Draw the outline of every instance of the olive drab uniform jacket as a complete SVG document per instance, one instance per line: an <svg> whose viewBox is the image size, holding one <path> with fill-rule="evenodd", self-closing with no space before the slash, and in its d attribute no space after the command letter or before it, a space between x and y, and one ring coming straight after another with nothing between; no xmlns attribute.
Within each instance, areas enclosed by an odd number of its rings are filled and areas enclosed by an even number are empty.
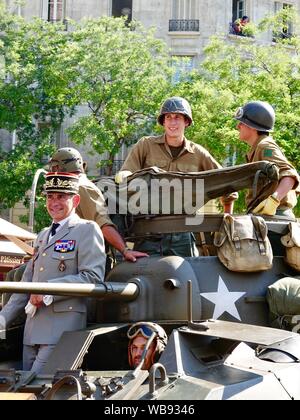
<svg viewBox="0 0 300 420"><path fill-rule="evenodd" d="M139 140L137 144L132 149L126 160L122 167L121 171L129 171L133 172L150 167L155 166L167 171L182 172L199 172L222 168L222 167L205 148L184 138L184 146L182 150L176 158L173 157L170 149L166 141L165 135L160 136L145 137ZM229 201L238 197L238 193L233 193L223 198L223 202Z"/></svg>
<svg viewBox="0 0 300 420"><path fill-rule="evenodd" d="M122 171L127 170L132 172L152 166L156 166L166 171L189 172L197 172L221 168L221 166L210 154L205 148L186 139L184 141L184 146L177 158L173 158L171 151L165 139L165 135L160 136L146 137L143 138L134 146L121 169Z"/></svg>
<svg viewBox="0 0 300 420"><path fill-rule="evenodd" d="M80 203L76 210L76 212L80 218L88 220L92 220L96 222L100 228L106 225L114 225L110 218L106 204L102 193L97 186L90 181L84 173L79 176L79 187Z"/></svg>
<svg viewBox="0 0 300 420"><path fill-rule="evenodd" d="M36 252L32 260L27 264L22 280L24 282L45 282L53 284L59 283L72 284L96 284L104 281L105 259L104 240L100 229L95 222L82 220L75 213L48 243L50 228L43 230L38 236L35 243ZM36 314L32 317L28 315L25 323L24 340L24 345L56 345L63 332L78 330L86 327L86 319L87 313L86 302L85 298L53 296L53 302L48 306L44 305L37 309ZM5 319L7 328L19 314L23 312L30 298L30 294L13 294L9 301L0 314Z"/></svg>
<svg viewBox="0 0 300 420"><path fill-rule="evenodd" d="M294 189L290 191L284 199L280 202L279 210L284 210L291 209L296 206L297 202L297 196L300 192L299 181L300 181L299 176L295 168L288 161L284 154L279 147L275 141L271 137L266 135L261 135L258 140L252 147L250 151L247 155L247 159L248 163L256 162L261 161L269 161L275 163L279 169L279 178L281 179L285 177L293 177L295 181ZM247 205L250 203L253 197L253 192L254 191L250 190L246 198ZM258 189L260 188L258 184Z"/></svg>

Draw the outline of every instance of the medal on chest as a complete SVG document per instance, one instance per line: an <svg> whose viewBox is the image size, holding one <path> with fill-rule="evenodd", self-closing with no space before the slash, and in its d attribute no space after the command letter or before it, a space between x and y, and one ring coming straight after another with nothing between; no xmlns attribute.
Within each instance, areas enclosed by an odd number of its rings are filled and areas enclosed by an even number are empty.
<svg viewBox="0 0 300 420"><path fill-rule="evenodd" d="M66 270L66 266L65 261L62 260L62 262L61 260L58 268L60 272L64 272Z"/></svg>

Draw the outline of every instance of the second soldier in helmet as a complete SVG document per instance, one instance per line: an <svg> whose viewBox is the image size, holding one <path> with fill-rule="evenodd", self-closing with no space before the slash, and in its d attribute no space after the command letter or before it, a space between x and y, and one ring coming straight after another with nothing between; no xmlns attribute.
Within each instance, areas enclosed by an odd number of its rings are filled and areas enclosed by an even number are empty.
<svg viewBox="0 0 300 420"><path fill-rule="evenodd" d="M272 216L274 215L285 216L294 219L295 217L292 210L297 203L297 194L299 194L299 177L297 172L293 166L288 161L283 153L277 144L270 135L274 127L275 121L275 112L273 108L269 103L261 101L252 101L237 110L235 118L238 121L237 128L240 134L240 139L249 145L251 149L247 156L248 163L266 160L275 163L279 170L279 184L275 192L269 197L257 206L253 211L254 213ZM247 197L247 204L252 200L254 191L250 190Z"/></svg>
<svg viewBox="0 0 300 420"><path fill-rule="evenodd" d="M50 171L55 172L66 172L79 174L79 187L80 203L76 210L79 217L88 220L93 220L98 224L102 231L104 237L107 242L121 253L127 261L135 262L137 258L149 256L147 254L128 249L122 237L109 217L108 210L103 195L96 185L91 182L87 177L85 173L85 166L81 154L74 148L67 147L59 149L52 157L49 163Z"/></svg>

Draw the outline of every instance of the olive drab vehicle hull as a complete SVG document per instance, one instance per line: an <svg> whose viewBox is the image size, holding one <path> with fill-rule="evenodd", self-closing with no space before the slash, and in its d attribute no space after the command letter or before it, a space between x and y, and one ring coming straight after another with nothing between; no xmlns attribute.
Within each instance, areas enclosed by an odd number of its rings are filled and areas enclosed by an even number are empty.
<svg viewBox="0 0 300 420"><path fill-rule="evenodd" d="M7 331L6 340L0 340L0 392L29 393L39 399L91 399L112 401L117 400L179 400L300 399L300 336L295 332L270 327L269 307L266 298L268 287L284 277L295 277L300 274L286 264L283 250L275 251L272 268L259 272L240 273L231 271L222 264L217 256L182 257L176 256L153 256L139 260L135 264L124 262L117 264L101 285L62 284L58 286L46 283L0 282L0 293L30 293L69 296L82 296L88 298L89 322L85 330L64 333L50 357L41 375L21 371L22 325L20 320ZM149 371L129 371L127 356L127 331L130 324L139 321L152 321L162 325L169 337L168 343L160 359ZM127 237L191 231L190 226L186 226L184 216L172 215L167 216L139 217L130 225ZM208 186L205 192L205 200L249 186L254 180L256 172L250 176L247 170L241 186L236 184L237 177L234 170L234 176L229 172L223 173L225 180L216 190L213 170L208 175ZM208 238L212 232L219 232L224 215L204 215L202 223L193 225L193 233L205 233ZM279 217L265 218L269 231L269 236L274 249L273 235L283 235L287 233L290 221Z"/></svg>

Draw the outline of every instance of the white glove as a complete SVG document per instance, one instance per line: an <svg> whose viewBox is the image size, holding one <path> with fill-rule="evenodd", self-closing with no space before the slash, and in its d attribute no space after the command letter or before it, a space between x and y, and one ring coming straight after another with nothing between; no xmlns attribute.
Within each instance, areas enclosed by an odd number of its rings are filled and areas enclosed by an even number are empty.
<svg viewBox="0 0 300 420"><path fill-rule="evenodd" d="M115 178L115 182L118 184L119 184L123 183L126 179L128 177L133 174L131 173L133 172L129 171L123 170L125 171L120 171L116 174Z"/></svg>
<svg viewBox="0 0 300 420"><path fill-rule="evenodd" d="M32 305L30 301L26 304L25 311L26 315L28 315L32 318L34 317L38 308L34 305ZM45 295L43 298L43 303L44 301L45 306L50 306L53 302L53 296L49 295Z"/></svg>
<svg viewBox="0 0 300 420"><path fill-rule="evenodd" d="M36 306L32 305L30 301L26 304L25 311L26 315L31 316L29 317L33 318L36 312L37 308Z"/></svg>

